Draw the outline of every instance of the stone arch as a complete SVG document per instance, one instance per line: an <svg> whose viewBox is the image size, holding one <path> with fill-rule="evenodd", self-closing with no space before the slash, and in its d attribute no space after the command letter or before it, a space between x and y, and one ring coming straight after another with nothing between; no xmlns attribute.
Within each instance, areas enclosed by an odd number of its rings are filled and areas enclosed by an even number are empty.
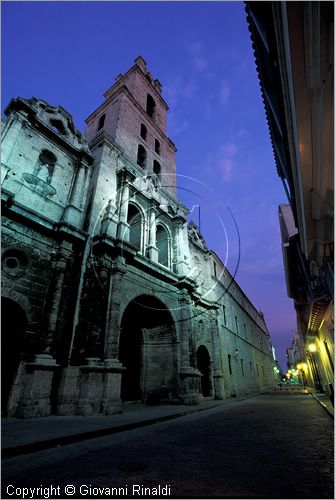
<svg viewBox="0 0 335 500"><path fill-rule="evenodd" d="M155 296L142 294L130 301L124 310L121 322L121 330L119 348L119 360L127 369L122 377L121 392L122 399L126 401L139 400L149 402L156 402L162 399L172 399L176 393L177 365L177 347L174 320L168 308Z"/></svg>
<svg viewBox="0 0 335 500"><path fill-rule="evenodd" d="M211 361L209 352L206 346L200 345L197 350L196 354L197 360L197 369L202 373L201 382L201 391L204 397L208 397L212 395L211 367Z"/></svg>
<svg viewBox="0 0 335 500"><path fill-rule="evenodd" d="M36 323L36 316L32 306L28 298L20 293L14 290L4 287L1 292L2 298L10 299L18 304L23 310L27 318L28 322L28 328L32 323Z"/></svg>

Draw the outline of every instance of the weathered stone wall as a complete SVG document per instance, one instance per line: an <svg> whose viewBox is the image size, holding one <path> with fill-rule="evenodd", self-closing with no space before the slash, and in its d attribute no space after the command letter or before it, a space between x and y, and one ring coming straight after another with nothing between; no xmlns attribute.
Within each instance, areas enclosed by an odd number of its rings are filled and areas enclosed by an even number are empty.
<svg viewBox="0 0 335 500"><path fill-rule="evenodd" d="M263 316L254 307L214 253L208 250L198 228L186 222L188 210L175 198L175 147L166 136L166 106L160 98L161 86L147 73L145 62L139 57L134 67L105 94L106 102L87 119L86 137L90 142L90 150L63 108L52 108L42 100L13 100L7 110L9 117L4 130L2 176L4 212L3 235L3 296L21 307L28 320L19 360L9 398L8 415L24 417L45 416L52 412L61 415L113 414L121 411L123 395L153 402L163 400L197 404L203 397L222 398L265 390L273 384L273 362L270 341ZM143 170L137 163L137 147L141 140L147 151L147 167ZM156 114L151 120L145 110L148 91L155 98ZM152 174L152 164L155 158L162 166L161 174ZM147 137L145 141L139 137L141 122L147 126ZM137 241L130 212L137 213ZM104 127L97 131L101 113L106 113ZM160 154L155 152L155 138L161 142ZM158 237L158 228L163 236L163 244ZM129 388L131 383L139 387L134 391Z"/></svg>

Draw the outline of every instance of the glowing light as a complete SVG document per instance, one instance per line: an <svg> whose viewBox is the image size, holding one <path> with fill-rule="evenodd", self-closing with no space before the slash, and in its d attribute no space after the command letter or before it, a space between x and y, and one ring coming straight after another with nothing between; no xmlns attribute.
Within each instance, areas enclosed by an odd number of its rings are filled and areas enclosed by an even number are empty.
<svg viewBox="0 0 335 500"><path fill-rule="evenodd" d="M316 350L316 345L312 343L313 344L309 344L308 348L310 352L315 352Z"/></svg>
<svg viewBox="0 0 335 500"><path fill-rule="evenodd" d="M298 370L301 370L302 368L302 364L298 364L297 367Z"/></svg>

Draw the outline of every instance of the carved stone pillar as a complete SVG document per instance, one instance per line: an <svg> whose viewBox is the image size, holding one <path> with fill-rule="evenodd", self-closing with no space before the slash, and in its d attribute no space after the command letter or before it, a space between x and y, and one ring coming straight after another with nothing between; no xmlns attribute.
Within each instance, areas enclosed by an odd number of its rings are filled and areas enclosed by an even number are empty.
<svg viewBox="0 0 335 500"><path fill-rule="evenodd" d="M122 404L120 396L121 388L121 380L122 374L125 369L119 361L118 357L119 353L120 324L121 322L120 311L124 290L122 281L126 270L122 261L116 263L112 269L109 286L107 309L107 314L105 338L104 363L105 368L103 382L102 409L103 414L121 413L122 409Z"/></svg>
<svg viewBox="0 0 335 500"><path fill-rule="evenodd" d="M117 234L118 238L124 241L129 241L129 226L127 222L128 214L129 192L129 184L125 175L124 177L123 184L121 192L119 210L119 220Z"/></svg>
<svg viewBox="0 0 335 500"><path fill-rule="evenodd" d="M107 312L106 330L105 339L105 359L112 360L118 360L119 346L120 324L121 320L120 315L120 309L124 293L122 281L123 281L123 277L126 271L125 265L121 262L117 262L112 266L109 286Z"/></svg>
<svg viewBox="0 0 335 500"><path fill-rule="evenodd" d="M60 244L59 250L52 263L53 273L50 286L45 310L46 320L44 327L45 329L45 334L42 340L43 345L41 353L35 355L33 363L28 363L25 365L26 371L26 382L22 401L18 404L17 417L27 418L45 416L50 415L51 410L50 397L54 372L58 366L54 357L55 345L57 334L57 329L63 290L66 266L67 261L71 254L71 245L67 243Z"/></svg>
<svg viewBox="0 0 335 500"><path fill-rule="evenodd" d="M189 251L187 238L184 237L184 225L186 222L181 219L178 219L175 224L176 251L176 271L178 275L183 276L187 275L188 271L189 271L188 260Z"/></svg>
<svg viewBox="0 0 335 500"><path fill-rule="evenodd" d="M53 274L50 287L48 293L48 297L45 310L46 317L45 334L43 341L43 356L48 355L52 358L54 351L58 319L59 318L60 308L62 298L64 281L66 269L66 265L71 255L71 244L66 243L62 243L52 263Z"/></svg>
<svg viewBox="0 0 335 500"><path fill-rule="evenodd" d="M200 387L200 383L201 373L190 365L190 354L191 344L190 346L192 324L190 302L188 294L186 290L181 291L181 297L179 303L179 317L180 339L180 355L181 359L179 373L181 385L181 392L180 396L184 404L192 405L197 404L202 400L202 396L199 391Z"/></svg>
<svg viewBox="0 0 335 500"><path fill-rule="evenodd" d="M221 351L219 338L219 334L217 313L216 310L211 311L211 332L213 359L213 371L214 393L214 399L223 399L226 397L224 385L224 379L222 371L221 362Z"/></svg>
<svg viewBox="0 0 335 500"><path fill-rule="evenodd" d="M155 207L151 207L150 213L149 230L149 241L148 246L149 258L154 262L158 262L158 249L156 246L156 217L157 211Z"/></svg>
<svg viewBox="0 0 335 500"><path fill-rule="evenodd" d="M81 220L83 213L83 197L85 193L85 188L86 180L88 169L83 165L79 162L76 167L76 171L70 195L69 202L64 211L63 216L63 221L77 227L81 227Z"/></svg>

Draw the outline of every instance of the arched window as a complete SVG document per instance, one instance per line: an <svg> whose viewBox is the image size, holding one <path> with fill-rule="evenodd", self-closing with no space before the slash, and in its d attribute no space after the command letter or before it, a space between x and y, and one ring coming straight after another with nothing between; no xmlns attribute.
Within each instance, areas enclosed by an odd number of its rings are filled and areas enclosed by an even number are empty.
<svg viewBox="0 0 335 500"><path fill-rule="evenodd" d="M160 154L160 143L156 138L155 140L155 151L159 156Z"/></svg>
<svg viewBox="0 0 335 500"><path fill-rule="evenodd" d="M133 205L129 203L128 211L128 215L127 222L129 225L129 243L133 246L138 250L141 250L142 228L142 219L140 211Z"/></svg>
<svg viewBox="0 0 335 500"><path fill-rule="evenodd" d="M150 94L147 94L147 100L146 111L148 115L152 118L153 118L155 110L155 102L153 98Z"/></svg>
<svg viewBox="0 0 335 500"><path fill-rule="evenodd" d="M158 225L156 229L156 246L158 250L158 262L163 265L167 267L169 267L169 243L168 234L166 230L163 226L159 225Z"/></svg>
<svg viewBox="0 0 335 500"><path fill-rule="evenodd" d="M153 166L153 172L157 175L159 175L161 171L161 167L159 163L155 160L154 159Z"/></svg>
<svg viewBox="0 0 335 500"><path fill-rule="evenodd" d="M106 115L104 114L100 116L98 124L97 130L101 130L104 126Z"/></svg>
<svg viewBox="0 0 335 500"><path fill-rule="evenodd" d="M147 129L145 125L143 124L141 124L140 135L142 139L146 140L147 136Z"/></svg>
<svg viewBox="0 0 335 500"><path fill-rule="evenodd" d="M144 168L146 163L146 152L145 148L141 145L138 146L137 164Z"/></svg>

